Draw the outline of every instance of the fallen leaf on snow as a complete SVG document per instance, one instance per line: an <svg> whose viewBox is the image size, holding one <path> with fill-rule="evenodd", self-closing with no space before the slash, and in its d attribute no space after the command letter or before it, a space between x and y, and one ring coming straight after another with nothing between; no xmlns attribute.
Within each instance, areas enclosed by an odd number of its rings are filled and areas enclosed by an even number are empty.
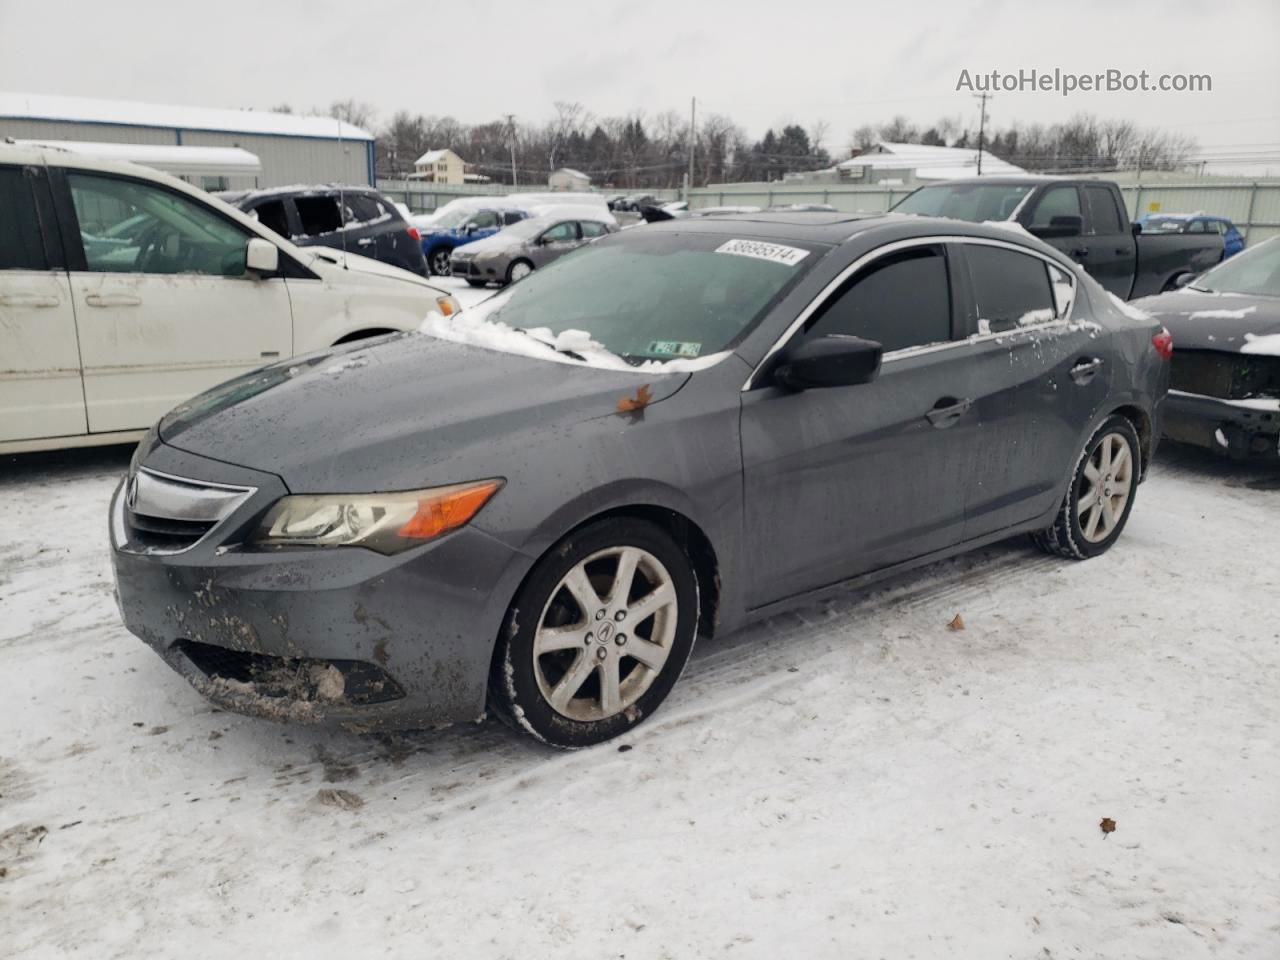
<svg viewBox="0 0 1280 960"><path fill-rule="evenodd" d="M958 612L951 621L946 625L952 630L965 630L965 624L961 616Z"/></svg>
<svg viewBox="0 0 1280 960"><path fill-rule="evenodd" d="M1114 832L1116 828L1116 822L1107 816L1101 819L1099 826L1104 835Z"/></svg>
<svg viewBox="0 0 1280 960"><path fill-rule="evenodd" d="M341 789L324 788L317 791L316 798L320 803L346 810L353 810L358 809L364 805L363 799L353 792Z"/></svg>
<svg viewBox="0 0 1280 960"><path fill-rule="evenodd" d="M653 399L650 386L646 384L639 387L634 396L621 398L618 403L617 410L622 413L635 412L642 410L650 404Z"/></svg>

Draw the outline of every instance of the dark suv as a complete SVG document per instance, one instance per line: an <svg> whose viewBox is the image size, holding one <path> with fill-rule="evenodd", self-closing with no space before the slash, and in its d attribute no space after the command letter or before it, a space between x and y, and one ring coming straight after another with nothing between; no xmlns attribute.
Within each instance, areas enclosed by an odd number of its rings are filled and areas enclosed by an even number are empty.
<svg viewBox="0 0 1280 960"><path fill-rule="evenodd" d="M226 202L256 216L259 222L300 246L323 245L385 262L423 276L428 275L418 231L408 223L390 200L370 187L296 186L214 194Z"/></svg>

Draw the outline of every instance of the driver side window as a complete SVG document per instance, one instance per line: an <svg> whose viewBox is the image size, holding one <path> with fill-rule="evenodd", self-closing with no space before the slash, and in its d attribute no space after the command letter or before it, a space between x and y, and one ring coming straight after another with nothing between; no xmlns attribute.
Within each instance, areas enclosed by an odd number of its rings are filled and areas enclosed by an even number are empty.
<svg viewBox="0 0 1280 960"><path fill-rule="evenodd" d="M67 176L89 271L110 273L193 274L235 277L244 275L247 234L189 199L142 182L73 172Z"/></svg>
<svg viewBox="0 0 1280 960"><path fill-rule="evenodd" d="M549 228L542 236L542 241L546 243L569 242L578 240L576 222L564 222Z"/></svg>
<svg viewBox="0 0 1280 960"><path fill-rule="evenodd" d="M475 229L487 229L499 226L499 222L498 214L492 211L482 211L471 218L467 225Z"/></svg>

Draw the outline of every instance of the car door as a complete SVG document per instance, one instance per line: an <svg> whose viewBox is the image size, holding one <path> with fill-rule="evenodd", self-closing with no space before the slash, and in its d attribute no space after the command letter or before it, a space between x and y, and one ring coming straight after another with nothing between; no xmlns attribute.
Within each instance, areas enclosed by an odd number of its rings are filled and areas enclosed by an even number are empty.
<svg viewBox="0 0 1280 960"><path fill-rule="evenodd" d="M1119 209L1116 191L1108 186L1084 184L1080 189L1084 202L1084 234L1080 239L1085 254L1081 257L1075 257L1104 288L1122 299L1128 299L1132 289L1136 260L1136 242L1131 231L1125 228L1125 218Z"/></svg>
<svg viewBox="0 0 1280 960"><path fill-rule="evenodd" d="M88 430L71 290L48 190L46 171L41 165L0 165L0 290L0 417L0 442L84 434Z"/></svg>
<svg viewBox="0 0 1280 960"><path fill-rule="evenodd" d="M543 267L581 244L581 233L577 221L562 221L548 228L540 235L530 251L535 267Z"/></svg>
<svg viewBox="0 0 1280 960"><path fill-rule="evenodd" d="M1074 278L1056 264L1018 244L972 239L955 244L952 255L971 322L970 360L975 377L974 412L977 422L973 478L966 498L965 539L985 536L1042 515L1056 505L1079 452L1080 436L1108 395L1111 376L1105 339L1094 326L1070 323L1076 293Z"/></svg>
<svg viewBox="0 0 1280 960"><path fill-rule="evenodd" d="M806 339L834 333L856 335L882 343L886 350L879 376L868 384L791 392L765 379L742 394L741 433L744 467L744 527L751 570L754 607L926 554L956 542L962 537L964 497L978 425L968 407L975 388L967 345L954 339L957 328L945 246L930 241L906 241L889 245L850 266L834 291L805 308L811 313L778 356Z"/></svg>
<svg viewBox="0 0 1280 960"><path fill-rule="evenodd" d="M113 174L68 169L57 178L55 199L64 207L63 221L78 224L71 252L70 281L83 367L88 429L95 433L145 428L178 403L222 381L292 352L292 328L289 296L282 277L259 278L245 271L246 245L252 234L208 205L159 183ZM126 234L112 234L113 226L135 220Z"/></svg>

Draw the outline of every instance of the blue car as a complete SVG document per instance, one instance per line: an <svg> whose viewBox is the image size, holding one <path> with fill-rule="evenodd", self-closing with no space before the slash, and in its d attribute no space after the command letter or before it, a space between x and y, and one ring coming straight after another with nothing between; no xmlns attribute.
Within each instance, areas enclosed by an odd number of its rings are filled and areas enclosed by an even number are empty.
<svg viewBox="0 0 1280 960"><path fill-rule="evenodd" d="M513 208L501 208L473 207L445 211L439 218L420 228L422 249L425 255L430 275L447 276L451 274L450 259L452 251L457 247L494 235L505 227L530 217L529 211Z"/></svg>
<svg viewBox="0 0 1280 960"><path fill-rule="evenodd" d="M1232 222L1224 217L1196 213L1194 214L1150 214L1137 220L1145 233L1184 234L1217 234L1223 237L1224 250L1222 259L1226 259L1241 251L1245 245L1245 239Z"/></svg>

